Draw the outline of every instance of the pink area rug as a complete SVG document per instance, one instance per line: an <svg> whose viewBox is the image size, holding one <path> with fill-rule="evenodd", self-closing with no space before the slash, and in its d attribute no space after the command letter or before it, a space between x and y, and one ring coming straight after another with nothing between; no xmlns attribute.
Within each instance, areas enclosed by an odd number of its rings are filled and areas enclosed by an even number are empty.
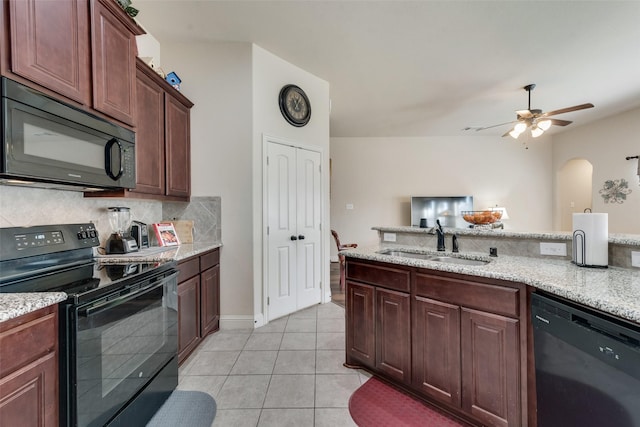
<svg viewBox="0 0 640 427"><path fill-rule="evenodd" d="M373 376L350 396L349 406L350 414L359 427L380 427L384 426L393 427L463 427L467 424L463 424L428 406L416 399L396 389Z"/></svg>

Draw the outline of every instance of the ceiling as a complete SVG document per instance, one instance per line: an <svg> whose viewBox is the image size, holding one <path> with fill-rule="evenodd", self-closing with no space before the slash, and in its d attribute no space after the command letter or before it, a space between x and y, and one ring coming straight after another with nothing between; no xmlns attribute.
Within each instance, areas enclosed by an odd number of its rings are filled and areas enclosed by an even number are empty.
<svg viewBox="0 0 640 427"><path fill-rule="evenodd" d="M134 0L132 5L140 10L137 20L162 44L170 41L187 42L237 41L254 43L287 61L329 82L332 105L330 135L335 137L501 135L511 128L507 125L480 131L463 129L468 127L487 126L515 120L515 110L527 109L527 94L522 87L535 82L531 107L548 111L590 102L596 107L555 117L575 122L564 129L554 125L549 132L554 133L640 106L640 0L606 1L510 1L300 0L279 1L153 0ZM178 74L180 66L172 64Z"/></svg>

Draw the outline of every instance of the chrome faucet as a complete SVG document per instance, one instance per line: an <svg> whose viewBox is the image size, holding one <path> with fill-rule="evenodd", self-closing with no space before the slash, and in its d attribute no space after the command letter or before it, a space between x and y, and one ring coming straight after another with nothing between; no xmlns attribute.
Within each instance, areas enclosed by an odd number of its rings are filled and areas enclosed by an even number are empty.
<svg viewBox="0 0 640 427"><path fill-rule="evenodd" d="M439 220L436 220L437 226L436 230L437 236L437 251L445 251L445 239L444 232Z"/></svg>
<svg viewBox="0 0 640 427"><path fill-rule="evenodd" d="M459 248L457 235L453 233L452 238L452 252L457 253L459 252Z"/></svg>

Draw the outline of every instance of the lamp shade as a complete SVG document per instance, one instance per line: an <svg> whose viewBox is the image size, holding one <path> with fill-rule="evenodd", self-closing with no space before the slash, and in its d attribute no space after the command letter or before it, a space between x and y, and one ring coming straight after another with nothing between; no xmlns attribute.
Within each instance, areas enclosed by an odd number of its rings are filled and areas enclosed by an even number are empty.
<svg viewBox="0 0 640 427"><path fill-rule="evenodd" d="M533 128L532 126L531 133L532 137L536 138L537 137L541 136L544 132L544 130L536 126L534 126Z"/></svg>

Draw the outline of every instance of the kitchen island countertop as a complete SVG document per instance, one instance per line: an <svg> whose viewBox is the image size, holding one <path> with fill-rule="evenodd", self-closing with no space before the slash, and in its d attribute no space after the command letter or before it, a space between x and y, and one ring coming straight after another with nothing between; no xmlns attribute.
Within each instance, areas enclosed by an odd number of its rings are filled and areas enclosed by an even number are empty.
<svg viewBox="0 0 640 427"><path fill-rule="evenodd" d="M348 250L340 253L349 257L456 273L523 283L533 287L640 324L640 269L612 267L606 268L583 268L564 260L545 259L516 256L507 256L489 257L483 254L468 252L457 253L430 251L420 247L402 247L394 246L393 250L433 254L437 256L458 256L491 261L487 264L480 266L470 266L381 254L377 251L390 248L371 247Z"/></svg>

